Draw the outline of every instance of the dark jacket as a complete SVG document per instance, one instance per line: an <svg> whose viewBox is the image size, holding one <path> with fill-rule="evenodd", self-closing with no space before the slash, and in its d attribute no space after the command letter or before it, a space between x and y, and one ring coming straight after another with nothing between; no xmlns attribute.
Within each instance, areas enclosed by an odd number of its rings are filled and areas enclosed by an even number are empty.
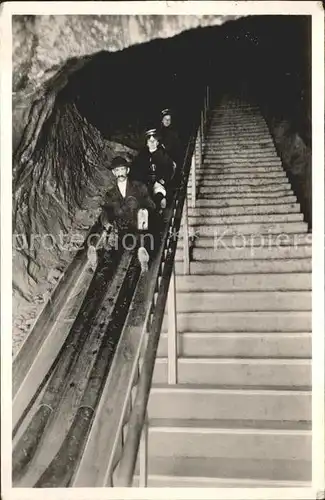
<svg viewBox="0 0 325 500"><path fill-rule="evenodd" d="M147 147L143 148L135 159L131 168L130 174L130 178L142 182L148 186L150 193L154 183L163 180L165 185L167 188L174 174L174 168L173 161L162 146L158 146L157 150L151 154Z"/></svg>
<svg viewBox="0 0 325 500"><path fill-rule="evenodd" d="M161 141L165 148L168 154L177 165L181 162L182 148L180 140L178 134L174 128L171 125L167 127L163 126L162 125L160 131Z"/></svg>
<svg viewBox="0 0 325 500"><path fill-rule="evenodd" d="M139 208L144 208L148 209L150 221L150 215L155 209L155 204L149 195L147 187L143 183L128 179L127 180L126 195L124 199L116 183L107 191L102 209L109 222L116 222L119 232L138 232L137 217Z"/></svg>

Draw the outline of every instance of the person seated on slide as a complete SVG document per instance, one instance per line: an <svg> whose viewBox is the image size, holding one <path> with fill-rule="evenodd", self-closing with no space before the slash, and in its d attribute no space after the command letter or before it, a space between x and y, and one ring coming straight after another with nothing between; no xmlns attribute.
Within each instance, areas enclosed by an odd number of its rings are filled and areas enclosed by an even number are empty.
<svg viewBox="0 0 325 500"><path fill-rule="evenodd" d="M173 161L169 156L165 149L160 143L159 136L156 129L150 129L145 132L146 143L145 147L139 152L132 165L130 175L132 179L142 182L148 187L149 193L155 202L158 211L162 211L166 206L166 199L168 196L168 189L174 174L174 166Z"/></svg>
<svg viewBox="0 0 325 500"><path fill-rule="evenodd" d="M177 132L172 122L172 114L171 110L167 108L161 111L161 126L160 131L161 141L171 159L174 161L176 166L181 163L182 153L182 148L180 140Z"/></svg>
<svg viewBox="0 0 325 500"><path fill-rule="evenodd" d="M129 164L123 157L117 156L112 161L110 167L115 179L114 183L106 193L102 208L101 221L105 229L116 226L118 235L118 245L119 249L129 249L135 240L138 247L138 256L141 266L142 271L148 270L149 255L147 250L143 244L149 243L144 236L142 246L140 236L146 232L150 236L149 229L150 219L155 213L156 206L150 196L147 188L144 183L129 178Z"/></svg>

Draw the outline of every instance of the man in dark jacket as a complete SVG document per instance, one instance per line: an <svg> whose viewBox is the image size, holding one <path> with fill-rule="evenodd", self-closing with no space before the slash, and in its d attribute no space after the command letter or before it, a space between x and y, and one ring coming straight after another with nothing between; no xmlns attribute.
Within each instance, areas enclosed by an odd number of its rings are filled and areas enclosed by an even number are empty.
<svg viewBox="0 0 325 500"><path fill-rule="evenodd" d="M149 256L141 241L141 235L152 236L151 241L151 250L155 250L152 247L155 243L153 236L149 232L149 225L155 213L155 205L148 192L146 185L138 181L129 179L129 164L123 157L119 156L113 159L110 167L115 177L116 181L106 193L103 208L102 206L101 222L106 229L110 226L116 226L118 237L118 244L119 248L129 249L131 244L139 246L138 255L141 264L142 270L147 270L146 264L149 260ZM144 236L143 241L148 242Z"/></svg>
<svg viewBox="0 0 325 500"><path fill-rule="evenodd" d="M161 113L162 116L161 121L161 126L160 131L161 141L165 148L168 154L172 159L176 165L180 165L182 153L182 148L180 140L177 132L174 127L172 123L172 114L170 109L164 109Z"/></svg>
<svg viewBox="0 0 325 500"><path fill-rule="evenodd" d="M168 192L174 173L174 166L173 161L169 156L165 149L160 143L159 137L156 129L151 129L146 132L146 146L143 148L135 159L132 166L130 175L132 179L142 182L148 187L149 193L155 201L157 209L164 209L166 206L166 197L168 196Z"/></svg>

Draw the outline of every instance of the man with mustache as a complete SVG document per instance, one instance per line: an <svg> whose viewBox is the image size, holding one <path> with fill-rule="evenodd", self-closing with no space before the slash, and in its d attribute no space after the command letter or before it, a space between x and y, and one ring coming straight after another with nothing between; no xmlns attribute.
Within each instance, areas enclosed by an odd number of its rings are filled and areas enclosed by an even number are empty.
<svg viewBox="0 0 325 500"><path fill-rule="evenodd" d="M110 168L115 178L115 182L107 192L105 196L104 204L102 208L101 221L106 230L115 225L118 235L118 243L119 249L129 249L136 240L138 247L138 257L141 265L142 271L146 271L148 266L149 256L147 250L141 242L140 235L147 231L146 235L150 237L149 228L149 224L155 213L155 204L149 195L147 187L143 183L129 178L129 164L122 156L116 156L111 163ZM155 244L152 234L150 251L155 250L151 246ZM143 241L148 242L144 236Z"/></svg>

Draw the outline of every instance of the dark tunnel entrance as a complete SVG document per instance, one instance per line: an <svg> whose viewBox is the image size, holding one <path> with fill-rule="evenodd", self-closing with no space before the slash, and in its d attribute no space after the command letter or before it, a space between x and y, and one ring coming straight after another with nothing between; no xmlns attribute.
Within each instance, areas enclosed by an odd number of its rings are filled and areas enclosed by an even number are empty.
<svg viewBox="0 0 325 500"><path fill-rule="evenodd" d="M94 56L86 66L71 77L69 83L62 93L62 98L76 101L80 112L107 138L118 138L131 141L130 145L138 145L128 136L136 138L146 126L156 122L162 108L168 106L176 111L180 129L186 128L189 109L197 88L207 79L211 81L220 97L224 94L239 95L245 88L249 98L271 111L275 119L288 119L293 130L297 132L310 147L311 137L310 106L310 88L311 20L306 16L253 16L226 23L220 27L202 28L186 32L167 40L155 40L148 43L131 47L120 52L112 53L104 52Z"/></svg>
<svg viewBox="0 0 325 500"><path fill-rule="evenodd" d="M191 126L191 112L203 83L209 82L217 101L226 96L243 96L246 100L258 104L265 118L284 166L302 209L306 221L311 225L311 16L253 16L229 22L221 26L191 30L169 39L160 39L112 53L102 52L91 57L83 67L68 77L68 84L56 95L53 110L44 123L28 166L23 165L23 181L16 192L14 222L14 231L30 238L32 234L56 234L61 230L69 230L73 227L88 229L97 217L102 195L111 181L105 162L110 161L121 145L134 154L142 146L144 129L158 124L160 109L171 107L176 115L176 124L182 138L186 139ZM57 247L48 248L34 245L33 249L26 252L19 247L14 256L13 270L14 280L14 312L23 333L16 336L21 340L33 322L29 312L20 316L21 310L37 303L37 297L51 290L49 272L61 274L71 258L71 253L67 256ZM109 151L104 162L98 157L106 147ZM83 216L92 211L93 217Z"/></svg>

